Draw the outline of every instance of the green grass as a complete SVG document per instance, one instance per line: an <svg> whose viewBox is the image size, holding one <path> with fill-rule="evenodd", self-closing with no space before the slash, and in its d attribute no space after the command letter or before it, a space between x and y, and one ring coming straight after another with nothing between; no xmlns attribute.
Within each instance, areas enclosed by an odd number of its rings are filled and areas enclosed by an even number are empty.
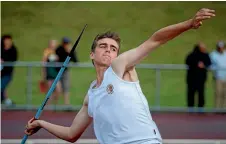
<svg viewBox="0 0 226 144"><path fill-rule="evenodd" d="M215 42L222 39L225 40L226 22L226 3L224 2L1 2L1 34L8 33L13 34L14 41L18 48L20 61L40 61L43 53L43 49L46 48L48 40L54 38L59 40L64 36L68 36L72 39L75 40L84 24L88 23L88 27L84 34L77 50L80 62L90 62L89 57L89 52L94 36L100 32L110 30L118 32L122 39L122 52L135 47L139 45L157 30L165 26L186 20L192 17L199 8L206 7L211 8L216 10L216 17L209 21L205 21L203 26L198 30L192 30L185 33L156 50L145 59L141 63L155 63L159 64L166 63L179 64L184 63L185 56L193 49L193 45L199 41L203 41L207 45L208 51L212 51L215 47ZM186 101L185 71L172 71L168 70L161 73L161 97L160 102L162 106L185 106ZM81 105L90 83L95 77L95 70L84 68L71 69L71 101L73 105ZM8 89L10 97L18 104L24 104L26 101L26 80L26 68L16 68L14 79ZM155 93L155 72L152 70L140 70L139 68L138 72L142 88L151 106L154 105ZM32 72L33 76L32 83L32 103L37 105L43 100L44 95L39 93L38 88L38 82L40 79L40 68L33 68ZM211 80L211 75L209 75L206 92L206 97L207 107L212 107L213 103L213 90ZM61 104L63 103L61 98Z"/></svg>

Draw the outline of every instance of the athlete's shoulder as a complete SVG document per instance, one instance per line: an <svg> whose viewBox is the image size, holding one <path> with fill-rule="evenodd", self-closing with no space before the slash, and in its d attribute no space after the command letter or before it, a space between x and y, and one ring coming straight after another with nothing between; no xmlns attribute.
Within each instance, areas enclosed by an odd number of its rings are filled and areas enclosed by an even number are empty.
<svg viewBox="0 0 226 144"><path fill-rule="evenodd" d="M137 81L138 80L138 76L136 71L135 66L133 66L127 69L126 70L122 75L122 76L118 74L116 70L114 70L114 68L111 69L114 74L115 75L120 79L128 81L128 80L131 81Z"/></svg>
<svg viewBox="0 0 226 144"><path fill-rule="evenodd" d="M96 83L96 80L92 80L90 83L89 89L93 88Z"/></svg>

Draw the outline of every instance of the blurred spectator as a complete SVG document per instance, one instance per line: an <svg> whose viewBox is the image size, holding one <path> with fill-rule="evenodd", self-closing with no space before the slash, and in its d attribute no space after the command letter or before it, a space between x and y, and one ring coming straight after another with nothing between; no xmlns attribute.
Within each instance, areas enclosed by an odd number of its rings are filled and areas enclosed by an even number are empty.
<svg viewBox="0 0 226 144"><path fill-rule="evenodd" d="M201 111L205 104L205 84L207 77L207 68L211 65L211 61L209 56L206 50L206 46L202 43L198 43L200 44L196 44L193 51L187 56L186 61L187 66L188 64L187 77L187 106L190 108L194 107L195 97L196 90L198 93L198 106L200 111Z"/></svg>
<svg viewBox="0 0 226 144"><path fill-rule="evenodd" d="M217 43L217 47L216 50L211 53L212 68L218 69L222 69L220 70L214 70L214 74L215 92L215 107L217 108L221 108L226 107L226 50L224 49L225 45L223 41L221 41Z"/></svg>
<svg viewBox="0 0 226 144"><path fill-rule="evenodd" d="M53 64L57 62L59 59L55 52L57 45L57 41L55 40L50 40L49 43L48 48L45 49L43 54L43 58L42 61L44 62L48 62L49 64ZM47 81L48 89L50 88L56 77L58 73L58 71L56 67L51 67L45 66L47 67L43 67L42 72L43 81ZM60 82L58 82L56 86L55 90L51 97L50 96L51 100L48 102L49 104L53 101L56 105L61 91L61 89Z"/></svg>
<svg viewBox="0 0 226 144"><path fill-rule="evenodd" d="M13 43L11 35L3 35L1 39L1 63L8 62L13 62L17 61L18 56L17 49ZM7 87L11 81L13 77L14 66L5 66L1 71L1 102L9 106L13 104L12 100L8 97L6 90Z"/></svg>
<svg viewBox="0 0 226 144"><path fill-rule="evenodd" d="M57 54L59 58L59 62L64 62L70 51L72 47L71 46L71 42L69 38L65 37L62 40L62 44L57 48L56 53ZM70 104L69 97L69 91L70 83L69 79L70 80L68 68L66 68L60 80L62 85L63 95L64 93L64 102L66 105ZM76 53L74 53L71 57L71 61L76 62L78 62L78 60L76 56ZM58 68L58 72L60 69L61 68Z"/></svg>

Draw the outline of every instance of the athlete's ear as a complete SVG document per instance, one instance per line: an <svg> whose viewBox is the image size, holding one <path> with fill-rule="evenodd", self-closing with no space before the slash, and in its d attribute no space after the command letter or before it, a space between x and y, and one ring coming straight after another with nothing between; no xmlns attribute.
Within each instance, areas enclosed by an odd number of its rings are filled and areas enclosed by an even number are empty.
<svg viewBox="0 0 226 144"><path fill-rule="evenodd" d="M90 52L90 59L93 60L94 58L94 52Z"/></svg>

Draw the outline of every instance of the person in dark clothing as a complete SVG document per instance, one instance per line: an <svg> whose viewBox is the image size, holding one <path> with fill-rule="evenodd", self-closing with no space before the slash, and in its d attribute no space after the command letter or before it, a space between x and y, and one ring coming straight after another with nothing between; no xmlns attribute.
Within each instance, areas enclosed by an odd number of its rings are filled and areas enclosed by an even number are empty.
<svg viewBox="0 0 226 144"><path fill-rule="evenodd" d="M186 82L187 80L187 106L191 108L192 107L194 107L195 97L195 93L198 92L198 107L201 108L200 110L204 107L205 103L205 99L204 101L205 95L205 83L207 79L207 68L211 65L211 61L206 49L205 45L202 43L198 43L200 44L196 44L194 50L187 56L186 61L186 65L188 66L187 75Z"/></svg>
<svg viewBox="0 0 226 144"><path fill-rule="evenodd" d="M8 62L13 62L17 61L18 56L17 49L13 43L12 41L12 37L9 35L3 35L1 39L1 63ZM12 105L12 100L7 97L6 89L9 84L11 81L13 76L14 66L5 66L1 68L1 102L6 104L7 105Z"/></svg>
<svg viewBox="0 0 226 144"><path fill-rule="evenodd" d="M62 41L62 44L56 49L56 53L59 59L58 61L60 62L64 62L66 58L70 52L71 48L71 42L69 38L65 37L64 37ZM61 82L62 89L64 97L64 104L68 105L69 103L70 105L69 96L69 85L70 83L69 78L70 80L69 75L69 73L68 68L66 68L60 80ZM77 55L76 57L76 52L74 52L71 57L71 61L76 62L78 62ZM58 69L59 72L60 68L60 66Z"/></svg>
<svg viewBox="0 0 226 144"><path fill-rule="evenodd" d="M69 53L71 49L71 42L69 38L65 37L62 39L62 43L56 50L56 52L59 57L59 61L62 62L64 62ZM71 58L71 61L75 62L79 62L78 61L76 54L76 51L75 51Z"/></svg>

